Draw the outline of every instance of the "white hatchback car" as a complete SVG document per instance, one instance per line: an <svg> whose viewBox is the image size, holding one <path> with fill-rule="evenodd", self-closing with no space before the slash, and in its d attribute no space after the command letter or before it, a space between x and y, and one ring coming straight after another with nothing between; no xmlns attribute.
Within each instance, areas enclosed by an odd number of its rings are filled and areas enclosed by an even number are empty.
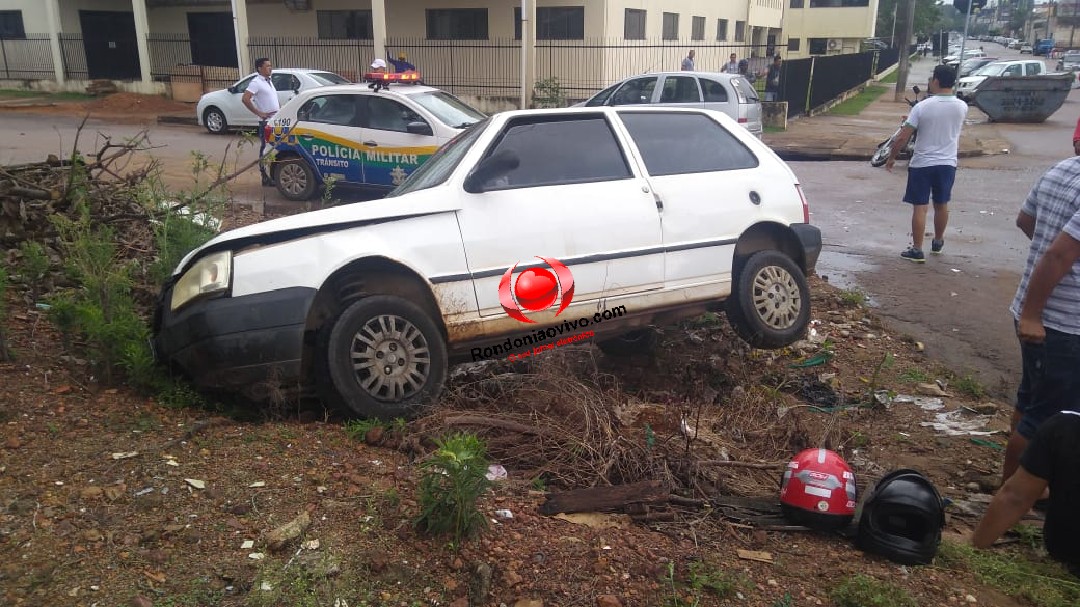
<svg viewBox="0 0 1080 607"><path fill-rule="evenodd" d="M196 115L199 125L205 127L211 134L224 134L230 127L256 127L259 121L242 103L242 97L248 85L257 74L253 73L239 80L230 87L204 94L200 99L196 108ZM271 81L277 91L280 105L284 106L290 99L302 91L318 87L337 84L349 84L348 80L337 74L323 70L274 68L271 75Z"/></svg>
<svg viewBox="0 0 1080 607"><path fill-rule="evenodd" d="M414 83L394 84L387 86L348 85L324 87L301 92L272 118L263 136L276 150L270 172L280 193L288 199L298 201L309 199L326 183L374 188L388 191L400 184L439 148L466 128L483 119L485 115L445 91Z"/></svg>
<svg viewBox="0 0 1080 607"><path fill-rule="evenodd" d="M451 362L529 356L582 340L619 338L629 332L714 310L724 310L737 333L752 346L778 349L802 338L810 319L809 275L821 251L821 231L808 223L809 211L796 176L769 148L723 113L701 109L596 107L500 112L462 132L410 176L389 198L295 215L224 232L186 256L163 286L153 323L155 352L205 387L234 389L260 400L279 390L312 387L327 401L364 416L405 417L438 395Z"/></svg>
<svg viewBox="0 0 1080 607"><path fill-rule="evenodd" d="M754 86L745 78L740 75L706 72L671 72L667 73L653 73L628 78L599 92L588 100L576 105L587 107L637 105L662 105L666 107L690 107L710 109L723 112L760 138L762 133L761 104Z"/></svg>

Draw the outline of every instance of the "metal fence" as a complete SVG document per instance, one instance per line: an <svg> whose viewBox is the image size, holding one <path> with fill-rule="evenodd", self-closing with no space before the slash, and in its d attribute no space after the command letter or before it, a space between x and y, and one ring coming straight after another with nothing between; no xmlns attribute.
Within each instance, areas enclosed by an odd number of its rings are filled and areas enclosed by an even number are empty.
<svg viewBox="0 0 1080 607"><path fill-rule="evenodd" d="M83 80L88 78L88 72L85 48L82 34L61 33L59 36L65 79Z"/></svg>
<svg viewBox="0 0 1080 607"><path fill-rule="evenodd" d="M335 72L348 79L355 81L362 74L367 71L373 59L373 40L348 39L251 37L248 41L251 64L259 57L268 57L275 67L288 67L322 69Z"/></svg>
<svg viewBox="0 0 1080 607"><path fill-rule="evenodd" d="M898 48L888 48L878 52L878 57L875 72L877 76L897 63L899 60L900 53Z"/></svg>
<svg viewBox="0 0 1080 607"><path fill-rule="evenodd" d="M788 117L806 114L866 82L873 76L874 50L861 53L821 56L785 61L781 69L780 100L788 102Z"/></svg>
<svg viewBox="0 0 1080 607"><path fill-rule="evenodd" d="M190 36L184 34L148 34L147 39L147 47L150 60L152 77L158 81L168 81L177 66L183 66L190 65L192 60Z"/></svg>
<svg viewBox="0 0 1080 607"><path fill-rule="evenodd" d="M0 38L0 78L4 79L27 80L55 80L55 75L49 36L45 34L27 34L22 38Z"/></svg>

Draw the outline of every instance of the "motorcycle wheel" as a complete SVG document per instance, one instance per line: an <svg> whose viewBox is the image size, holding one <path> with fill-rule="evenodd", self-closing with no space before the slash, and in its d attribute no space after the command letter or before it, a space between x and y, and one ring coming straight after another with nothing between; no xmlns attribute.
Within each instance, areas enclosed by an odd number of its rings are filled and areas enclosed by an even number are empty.
<svg viewBox="0 0 1080 607"><path fill-rule="evenodd" d="M870 160L871 167L880 167L886 164L889 156L892 140L890 139L880 144Z"/></svg>

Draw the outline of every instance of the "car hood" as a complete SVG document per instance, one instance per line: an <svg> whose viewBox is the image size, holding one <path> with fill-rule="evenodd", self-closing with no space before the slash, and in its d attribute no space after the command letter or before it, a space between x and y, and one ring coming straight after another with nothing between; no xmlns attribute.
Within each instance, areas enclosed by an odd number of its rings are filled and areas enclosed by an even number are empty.
<svg viewBox="0 0 1080 607"><path fill-rule="evenodd" d="M411 193L400 197L348 204L318 211L308 212L240 227L220 234L202 246L188 253L174 271L173 278L181 275L195 259L212 252L224 250L234 250L252 245L269 245L305 237L332 230L369 225L427 215L457 211L461 208L458 198L447 193L445 185Z"/></svg>

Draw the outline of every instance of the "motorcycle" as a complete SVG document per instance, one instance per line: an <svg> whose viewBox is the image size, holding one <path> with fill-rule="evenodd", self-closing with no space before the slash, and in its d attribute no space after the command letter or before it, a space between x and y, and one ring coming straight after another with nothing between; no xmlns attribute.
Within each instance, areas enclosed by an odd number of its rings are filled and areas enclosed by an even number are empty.
<svg viewBox="0 0 1080 607"><path fill-rule="evenodd" d="M907 116L902 116L900 127L886 140L881 143L877 148L870 161L871 166L878 167L885 165L889 157L891 149L893 143L900 134ZM913 133L904 147L898 154L898 158L909 159L913 153L916 140L917 132ZM911 87L915 94L915 101L905 98L905 101L913 108L920 100L919 95L922 91L918 85Z"/></svg>

